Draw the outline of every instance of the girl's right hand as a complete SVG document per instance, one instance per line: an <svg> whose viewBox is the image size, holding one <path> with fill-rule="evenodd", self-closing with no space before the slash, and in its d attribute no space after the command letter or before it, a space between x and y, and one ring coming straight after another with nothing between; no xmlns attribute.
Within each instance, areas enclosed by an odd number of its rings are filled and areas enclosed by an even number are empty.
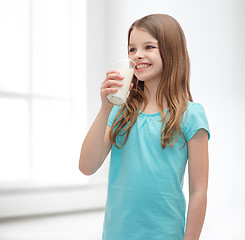
<svg viewBox="0 0 245 240"><path fill-rule="evenodd" d="M103 81L101 85L100 92L102 104L102 108L106 109L111 110L113 106L107 99L107 95L111 93L115 93L119 90L114 86L120 87L124 84L119 80L123 80L125 78L118 72L113 70L106 73L106 77L104 81Z"/></svg>

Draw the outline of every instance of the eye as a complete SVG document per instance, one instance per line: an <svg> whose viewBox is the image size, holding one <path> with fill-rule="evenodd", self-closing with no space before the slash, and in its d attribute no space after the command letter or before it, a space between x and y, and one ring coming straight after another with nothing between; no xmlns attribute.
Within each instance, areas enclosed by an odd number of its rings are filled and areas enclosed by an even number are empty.
<svg viewBox="0 0 245 240"><path fill-rule="evenodd" d="M137 50L135 48L131 48L130 47L129 52L133 52Z"/></svg>
<svg viewBox="0 0 245 240"><path fill-rule="evenodd" d="M155 47L148 45L150 46L146 46L146 49L153 49Z"/></svg>

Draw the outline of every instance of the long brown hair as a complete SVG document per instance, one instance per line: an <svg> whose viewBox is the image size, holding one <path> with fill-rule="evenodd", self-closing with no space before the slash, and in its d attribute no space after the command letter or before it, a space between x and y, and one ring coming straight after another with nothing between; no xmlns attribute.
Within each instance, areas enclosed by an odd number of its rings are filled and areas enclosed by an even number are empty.
<svg viewBox="0 0 245 240"><path fill-rule="evenodd" d="M190 67L189 59L184 32L178 22L171 16L164 14L152 14L137 20L132 24L128 32L128 46L130 43L130 34L134 28L144 29L158 41L158 45L163 65L162 77L156 92L156 102L161 114L161 126L160 133L161 145L164 150L167 144L172 148L175 143L177 142L179 134L185 140L184 136L180 128L182 116L188 105L188 101L194 102L193 101L190 91L189 83ZM124 106L122 106L117 114L111 127L110 138L112 144L119 148L125 144L128 138L131 128L140 114L140 107L143 103L145 109L147 101L144 89L147 90L144 86L144 82L139 80L134 76L132 81L134 85ZM116 142L116 137L120 130L121 135L126 136L120 147ZM167 113L164 113L163 101L165 96L168 107Z"/></svg>

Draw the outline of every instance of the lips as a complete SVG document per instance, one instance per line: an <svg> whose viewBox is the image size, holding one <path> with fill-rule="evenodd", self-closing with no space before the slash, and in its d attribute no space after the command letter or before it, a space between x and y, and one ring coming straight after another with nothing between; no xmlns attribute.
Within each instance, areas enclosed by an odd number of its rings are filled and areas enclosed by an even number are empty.
<svg viewBox="0 0 245 240"><path fill-rule="evenodd" d="M138 63L135 68L136 68L136 70L144 69L149 67L150 66L152 65L148 63Z"/></svg>

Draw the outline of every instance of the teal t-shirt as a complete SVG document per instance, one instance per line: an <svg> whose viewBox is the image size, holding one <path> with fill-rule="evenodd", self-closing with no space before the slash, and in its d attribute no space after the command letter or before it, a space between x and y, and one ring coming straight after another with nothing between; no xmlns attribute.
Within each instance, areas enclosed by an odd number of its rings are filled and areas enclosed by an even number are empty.
<svg viewBox="0 0 245 240"><path fill-rule="evenodd" d="M188 153L187 144L180 150L185 141L180 137L172 149L168 146L163 150L160 143L160 136L161 118L160 113L150 114L141 113L132 127L127 142L122 148L118 149L112 144L108 184L107 198L104 221L102 240L183 240L184 236L186 203L184 195L182 191L184 174L188 157ZM206 116L203 106L198 103L189 102L188 109L182 116L181 128L187 142L190 140L199 129L205 129L208 133L208 139L210 138L208 122ZM114 106L109 116L108 123L110 127L120 107ZM119 134L116 139L117 144L121 142ZM186 120L184 120L187 112Z"/></svg>

